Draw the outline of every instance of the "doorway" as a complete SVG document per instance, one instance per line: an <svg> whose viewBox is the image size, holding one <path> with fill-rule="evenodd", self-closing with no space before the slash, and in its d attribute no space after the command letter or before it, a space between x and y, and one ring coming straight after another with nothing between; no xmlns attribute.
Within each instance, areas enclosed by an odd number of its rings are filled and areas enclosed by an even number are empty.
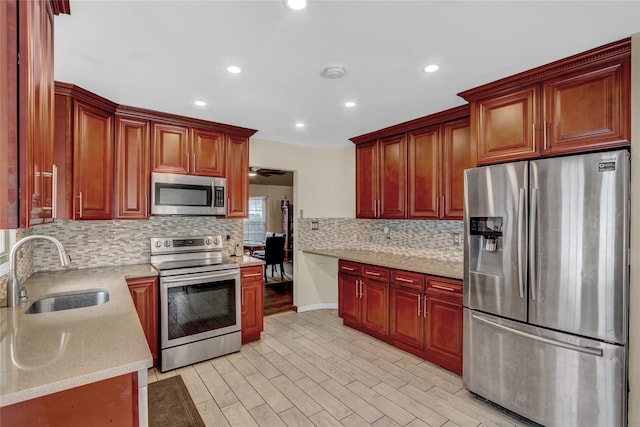
<svg viewBox="0 0 640 427"><path fill-rule="evenodd" d="M249 217L243 222L243 236L249 247L266 243L267 236L284 236L284 250L282 262L275 258L275 265L266 265L266 277L264 289L264 315L293 310L293 285L294 275L293 267L294 241L293 237L294 187L293 172L278 169L257 167L251 167L249 177ZM266 257L266 248L261 251L254 251L259 256ZM270 261L274 261L273 256L269 256Z"/></svg>

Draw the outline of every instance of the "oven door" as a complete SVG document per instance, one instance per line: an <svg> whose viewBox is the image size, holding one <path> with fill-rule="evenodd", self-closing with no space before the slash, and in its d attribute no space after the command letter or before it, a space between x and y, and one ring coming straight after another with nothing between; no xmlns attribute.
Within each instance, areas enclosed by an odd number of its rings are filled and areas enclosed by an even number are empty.
<svg viewBox="0 0 640 427"><path fill-rule="evenodd" d="M239 331L241 330L240 277L239 269L175 276L161 277L160 295L161 347L163 349Z"/></svg>

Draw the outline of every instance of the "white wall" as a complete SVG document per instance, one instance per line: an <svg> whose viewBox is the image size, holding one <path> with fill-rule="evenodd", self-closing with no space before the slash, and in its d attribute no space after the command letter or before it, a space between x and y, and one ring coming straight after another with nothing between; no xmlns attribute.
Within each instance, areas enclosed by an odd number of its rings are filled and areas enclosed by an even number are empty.
<svg viewBox="0 0 640 427"><path fill-rule="evenodd" d="M629 399L629 426L640 427L640 367L640 311L637 306L640 302L640 221L638 221L640 209L640 32L632 35L632 118L631 185L631 210L632 214L631 227L631 258L629 340L629 384L630 388Z"/></svg>
<svg viewBox="0 0 640 427"><path fill-rule="evenodd" d="M355 218L355 146L323 148L297 146L276 142L251 138L250 145L249 163L253 166L294 171L294 248L298 248L297 236L298 218L302 215L307 218L319 217L332 218ZM337 303L337 265L335 260L329 258L304 254L295 249L294 262L294 304L301 310L318 307L335 307Z"/></svg>
<svg viewBox="0 0 640 427"><path fill-rule="evenodd" d="M287 200L295 207L293 189L293 187L288 186L270 185L250 184L249 189L249 197L262 196L266 196L267 221L266 228L266 232L282 232L281 202L286 194Z"/></svg>

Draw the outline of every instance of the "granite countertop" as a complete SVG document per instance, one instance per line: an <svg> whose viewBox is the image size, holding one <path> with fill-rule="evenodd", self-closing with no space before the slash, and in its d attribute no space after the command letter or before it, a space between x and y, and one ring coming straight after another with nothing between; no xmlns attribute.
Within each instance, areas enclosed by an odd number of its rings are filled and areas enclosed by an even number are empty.
<svg viewBox="0 0 640 427"><path fill-rule="evenodd" d="M374 265L432 275L461 280L463 279L463 262L442 261L443 260L392 254L362 250L348 249L306 249L301 252L307 253L328 256L344 260Z"/></svg>
<svg viewBox="0 0 640 427"><path fill-rule="evenodd" d="M229 259L240 264L241 267L256 266L265 264L265 261L261 259L255 258L247 255L243 255L241 256L230 256Z"/></svg>
<svg viewBox="0 0 640 427"><path fill-rule="evenodd" d="M24 283L30 299L17 307L0 309L0 406L5 406L90 383L121 375L146 369L152 366L152 357L125 279L130 278L157 276L158 272L148 264L82 269L35 273ZM108 289L110 301L102 305L38 314L25 314L26 309L35 301L45 295L88 289Z"/></svg>

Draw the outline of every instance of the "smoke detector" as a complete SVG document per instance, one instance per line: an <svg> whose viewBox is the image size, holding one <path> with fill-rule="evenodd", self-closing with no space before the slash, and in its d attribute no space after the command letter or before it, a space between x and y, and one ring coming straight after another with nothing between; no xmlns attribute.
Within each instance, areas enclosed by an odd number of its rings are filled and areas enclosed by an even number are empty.
<svg viewBox="0 0 640 427"><path fill-rule="evenodd" d="M331 65L333 66L328 66L322 71L321 75L326 78L333 79L339 78L343 77L346 72L346 71L343 66L337 65Z"/></svg>

